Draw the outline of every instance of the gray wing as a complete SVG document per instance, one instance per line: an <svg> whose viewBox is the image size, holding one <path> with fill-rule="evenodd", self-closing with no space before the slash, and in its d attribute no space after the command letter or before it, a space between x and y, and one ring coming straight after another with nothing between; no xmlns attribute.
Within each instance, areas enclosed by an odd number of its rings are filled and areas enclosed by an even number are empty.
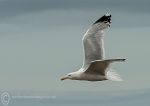
<svg viewBox="0 0 150 106"><path fill-rule="evenodd" d="M88 35L87 33L83 39L84 53L85 56L84 61L84 65L87 65L91 63L91 61L97 60L101 60L105 58L105 52L104 45L103 36L103 32L101 31L99 31L95 34L91 34L89 37L89 33Z"/></svg>
<svg viewBox="0 0 150 106"><path fill-rule="evenodd" d="M82 42L83 40L84 52L85 55L84 60L83 67L89 65L92 61L97 60L101 60L105 59L105 54L104 43L103 39L104 33L104 29L106 29L109 25L110 27L110 21L111 15L105 15L103 16L92 25L87 31L84 36Z"/></svg>
<svg viewBox="0 0 150 106"><path fill-rule="evenodd" d="M85 73L94 74L106 75L105 74L105 70L108 68L109 64L109 63L104 60L99 60L97 61L98 60L91 62L91 63L87 69L86 68Z"/></svg>
<svg viewBox="0 0 150 106"><path fill-rule="evenodd" d="M109 59L105 60L98 60L92 61L88 68L85 70L85 73L96 74L98 74L105 75L106 71L106 70L109 66L111 63L116 62L123 62L127 59Z"/></svg>

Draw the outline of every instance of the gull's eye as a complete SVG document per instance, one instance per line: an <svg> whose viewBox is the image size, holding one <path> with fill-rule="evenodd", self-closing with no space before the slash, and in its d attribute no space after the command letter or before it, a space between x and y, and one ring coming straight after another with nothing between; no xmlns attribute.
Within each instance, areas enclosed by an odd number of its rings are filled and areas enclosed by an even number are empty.
<svg viewBox="0 0 150 106"><path fill-rule="evenodd" d="M67 75L70 76L72 75Z"/></svg>

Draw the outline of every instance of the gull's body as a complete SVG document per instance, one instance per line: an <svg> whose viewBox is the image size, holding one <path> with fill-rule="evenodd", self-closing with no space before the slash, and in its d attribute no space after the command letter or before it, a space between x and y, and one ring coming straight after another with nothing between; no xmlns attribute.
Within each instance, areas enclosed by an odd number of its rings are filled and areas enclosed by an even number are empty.
<svg viewBox="0 0 150 106"><path fill-rule="evenodd" d="M96 81L109 80L120 81L122 80L118 75L117 73L111 71L111 68L109 67L111 63L119 61L125 61L125 59L106 59L105 60L104 38L104 31L109 25L110 27L111 15L107 14L103 16L92 25L87 31L84 35L83 39L82 39L84 50L84 56L85 54L83 65L78 71L67 74L65 77L61 78L61 80L70 79L75 80L79 80Z"/></svg>

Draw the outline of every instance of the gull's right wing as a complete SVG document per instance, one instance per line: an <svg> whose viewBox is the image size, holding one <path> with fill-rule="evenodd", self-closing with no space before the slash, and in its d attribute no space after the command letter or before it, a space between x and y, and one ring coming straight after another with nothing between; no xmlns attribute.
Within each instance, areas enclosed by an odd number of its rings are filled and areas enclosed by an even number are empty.
<svg viewBox="0 0 150 106"><path fill-rule="evenodd" d="M116 62L123 62L127 59L108 59L106 60L98 60L92 61L88 68L85 70L85 73L88 73L93 74L91 73L95 74L99 74L104 75L106 74L106 70L109 66L111 63Z"/></svg>

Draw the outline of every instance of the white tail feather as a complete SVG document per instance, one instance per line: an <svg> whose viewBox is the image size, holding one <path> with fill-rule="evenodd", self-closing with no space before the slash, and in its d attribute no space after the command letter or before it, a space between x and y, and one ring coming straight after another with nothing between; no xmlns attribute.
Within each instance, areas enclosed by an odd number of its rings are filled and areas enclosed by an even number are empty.
<svg viewBox="0 0 150 106"><path fill-rule="evenodd" d="M117 81L123 81L123 80L120 76L115 70L111 69L110 69L106 72L106 76L108 80Z"/></svg>

